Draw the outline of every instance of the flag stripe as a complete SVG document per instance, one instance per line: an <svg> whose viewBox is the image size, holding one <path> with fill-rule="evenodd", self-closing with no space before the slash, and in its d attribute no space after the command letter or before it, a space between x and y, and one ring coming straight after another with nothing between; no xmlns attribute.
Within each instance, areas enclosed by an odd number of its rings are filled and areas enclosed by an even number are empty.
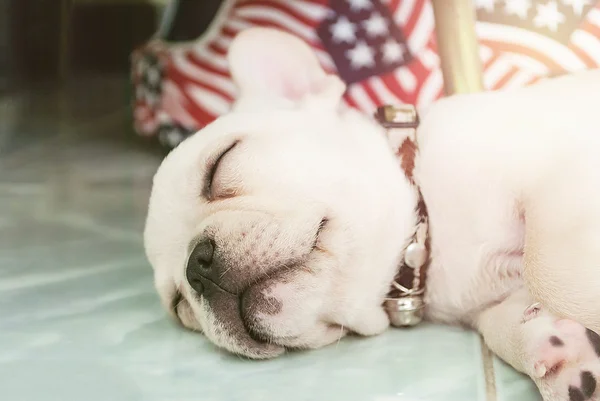
<svg viewBox="0 0 600 401"><path fill-rule="evenodd" d="M436 69L425 79L421 87L417 97L416 104L418 108L423 108L429 105L440 96L441 93L443 93L443 78L442 73L440 69Z"/></svg>
<svg viewBox="0 0 600 401"><path fill-rule="evenodd" d="M377 92L372 88L371 84L371 80L367 80L362 83L362 85L366 94L369 98L375 107L375 105L383 104L384 103L382 99L378 96ZM373 112L375 111L373 108Z"/></svg>
<svg viewBox="0 0 600 401"><path fill-rule="evenodd" d="M301 24L308 28L314 28L318 22L315 19L309 18L289 7L289 4L294 2L285 3L280 1L260 0L253 0L252 2L240 3L236 11L237 16L243 16L247 15L246 12L248 12L250 16L264 16L271 15L273 19L282 18L292 22L294 24ZM310 30L311 35L315 35L314 30Z"/></svg>
<svg viewBox="0 0 600 401"><path fill-rule="evenodd" d="M412 14L416 5L417 0L403 0L399 2L399 6L395 14L394 18L395 22L399 25L401 29L405 29L404 28Z"/></svg>
<svg viewBox="0 0 600 401"><path fill-rule="evenodd" d="M229 77L229 65L226 57L222 56L211 51L210 49L206 48L206 51L201 52L194 49L186 53L185 57L187 58L190 63L194 64L210 73L212 73L227 78Z"/></svg>
<svg viewBox="0 0 600 401"><path fill-rule="evenodd" d="M186 108L181 107L181 103L185 101L178 86L169 80L164 81L163 94L163 104L162 102L163 109L171 118L176 120L185 127L193 127L197 124L195 120Z"/></svg>
<svg viewBox="0 0 600 401"><path fill-rule="evenodd" d="M547 65L534 58L529 56L516 53L503 53L502 56L521 69L527 71L529 71L535 74L544 75L548 74L550 71Z"/></svg>
<svg viewBox="0 0 600 401"><path fill-rule="evenodd" d="M426 0L415 0L415 4L409 17L404 26L401 26L406 35L410 37L414 29L422 15L426 10Z"/></svg>
<svg viewBox="0 0 600 401"><path fill-rule="evenodd" d="M185 57L174 55L171 66L168 70L168 76L182 84L188 80L212 89L220 94L233 100L237 93L237 89L231 80L209 73L199 68L193 64L187 61Z"/></svg>
<svg viewBox="0 0 600 401"><path fill-rule="evenodd" d="M500 25L483 22L476 23L476 29L479 36L483 43L497 50L520 53L529 55L543 62L553 70L558 70L562 71L567 70L573 71L583 69L584 65L579 59L571 50L559 43L551 39L527 30L504 25Z"/></svg>
<svg viewBox="0 0 600 401"><path fill-rule="evenodd" d="M406 2L406 0L402 1L403 0L390 0L388 4L388 6L392 14L395 14L397 11L400 4Z"/></svg>
<svg viewBox="0 0 600 401"><path fill-rule="evenodd" d="M220 96L215 92L190 84L184 89L189 93L191 98L202 106L210 113L216 116L224 113L228 111L231 103L231 101Z"/></svg>
<svg viewBox="0 0 600 401"><path fill-rule="evenodd" d="M295 1L286 2L286 6L294 13L304 14L302 15L308 20L310 20L313 25L315 25L325 18L329 12L329 8L325 5L321 4L312 4L302 1L303 2Z"/></svg>
<svg viewBox="0 0 600 401"><path fill-rule="evenodd" d="M266 7L255 6L236 10L236 15L256 25L262 26L275 27L296 34L313 46L318 47L319 39L315 31L311 27L306 25L301 22L294 19L279 10Z"/></svg>
<svg viewBox="0 0 600 401"><path fill-rule="evenodd" d="M398 98L402 100L406 103L406 99L407 100L411 98L407 92L407 88L398 80L396 75L399 72L396 72L392 74L387 74L381 77L384 84L394 93L395 93Z"/></svg>
<svg viewBox="0 0 600 401"><path fill-rule="evenodd" d="M490 63L486 68L484 74L484 87L488 89L496 89L496 84L502 80L512 69L512 66L503 59L499 59L494 62Z"/></svg>
<svg viewBox="0 0 600 401"><path fill-rule="evenodd" d="M526 71L517 70L517 72L510 81L506 83L506 88L509 89L522 87L528 85L531 80L536 78L534 75Z"/></svg>
<svg viewBox="0 0 600 401"><path fill-rule="evenodd" d="M592 68L600 65L600 39L586 31L581 30L574 32L572 38L572 48L575 53L579 55L583 62L585 62L587 67Z"/></svg>
<svg viewBox="0 0 600 401"><path fill-rule="evenodd" d="M380 104L393 104L398 102L397 96L392 92L391 92L387 86L381 78L377 76L378 77L373 77L368 80L369 84L380 100Z"/></svg>
<svg viewBox="0 0 600 401"><path fill-rule="evenodd" d="M416 89L418 81L414 74L413 74L409 68L398 68L394 73L395 77L404 87L408 93L413 93Z"/></svg>
<svg viewBox="0 0 600 401"><path fill-rule="evenodd" d="M348 95L352 100L354 104L356 104L357 108L366 113L372 113L375 111L376 107L367 93L362 85L351 85L348 90Z"/></svg>
<svg viewBox="0 0 600 401"><path fill-rule="evenodd" d="M425 48L434 34L434 17L433 10L430 3L426 1L420 11L414 26L411 30L407 27L408 44L409 48L413 54L417 54Z"/></svg>
<svg viewBox="0 0 600 401"><path fill-rule="evenodd" d="M498 90L503 88L507 86L510 81L517 75L518 71L519 70L515 67L511 66L503 75L497 77L497 79L491 86L492 90Z"/></svg>

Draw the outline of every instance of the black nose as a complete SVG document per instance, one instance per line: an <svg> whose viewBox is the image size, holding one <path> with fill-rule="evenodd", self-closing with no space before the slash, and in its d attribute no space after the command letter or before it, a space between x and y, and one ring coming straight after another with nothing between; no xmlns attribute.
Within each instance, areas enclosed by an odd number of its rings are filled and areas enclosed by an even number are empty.
<svg viewBox="0 0 600 401"><path fill-rule="evenodd" d="M206 278L211 276L213 262L213 258L215 250L215 245L213 239L204 239L197 243L190 254L186 270L187 279L190 285L196 292L201 293L204 291L204 286L202 283L202 278Z"/></svg>

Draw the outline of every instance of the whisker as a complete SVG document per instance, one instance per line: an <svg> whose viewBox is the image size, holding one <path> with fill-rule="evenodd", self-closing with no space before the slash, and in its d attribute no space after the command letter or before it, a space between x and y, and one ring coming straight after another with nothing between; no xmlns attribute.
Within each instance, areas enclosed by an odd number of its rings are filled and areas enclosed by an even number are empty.
<svg viewBox="0 0 600 401"><path fill-rule="evenodd" d="M343 336L344 331L344 327L342 324L340 327L340 333L336 344L336 348L339 345Z"/></svg>
<svg viewBox="0 0 600 401"><path fill-rule="evenodd" d="M221 279L223 278L228 271L232 269L233 265L231 266L224 271L219 277Z"/></svg>

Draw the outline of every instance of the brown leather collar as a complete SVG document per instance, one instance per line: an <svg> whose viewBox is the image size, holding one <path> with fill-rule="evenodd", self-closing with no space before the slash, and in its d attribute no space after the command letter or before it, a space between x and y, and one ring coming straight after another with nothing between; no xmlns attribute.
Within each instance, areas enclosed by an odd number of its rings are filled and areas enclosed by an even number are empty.
<svg viewBox="0 0 600 401"><path fill-rule="evenodd" d="M391 324L397 327L414 326L422 321L425 304L424 299L427 269L430 258L430 247L427 210L421 193L413 177L414 163L417 151L416 130L419 124L419 117L413 105L404 105L396 107L387 105L377 109L375 117L387 131L388 139L393 146L398 148L397 154L406 177L413 186L418 195L417 214L418 218L415 231L405 250L397 273L392 283L391 288L384 302L384 306L390 318Z"/></svg>

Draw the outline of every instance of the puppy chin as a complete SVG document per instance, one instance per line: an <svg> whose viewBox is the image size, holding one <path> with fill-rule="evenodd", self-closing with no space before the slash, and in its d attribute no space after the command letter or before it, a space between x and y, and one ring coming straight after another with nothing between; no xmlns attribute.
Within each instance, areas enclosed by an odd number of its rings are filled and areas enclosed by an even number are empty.
<svg viewBox="0 0 600 401"><path fill-rule="evenodd" d="M270 359L281 355L286 351L283 346L270 342L263 342L256 339L250 335L245 326L239 313L239 302L238 298L230 294L224 294L222 299L219 300L218 306L219 310L215 311L208 305L204 301L200 307L204 319L205 335L213 344L229 352L252 359ZM226 321L221 320L217 315L224 315L228 316Z"/></svg>

